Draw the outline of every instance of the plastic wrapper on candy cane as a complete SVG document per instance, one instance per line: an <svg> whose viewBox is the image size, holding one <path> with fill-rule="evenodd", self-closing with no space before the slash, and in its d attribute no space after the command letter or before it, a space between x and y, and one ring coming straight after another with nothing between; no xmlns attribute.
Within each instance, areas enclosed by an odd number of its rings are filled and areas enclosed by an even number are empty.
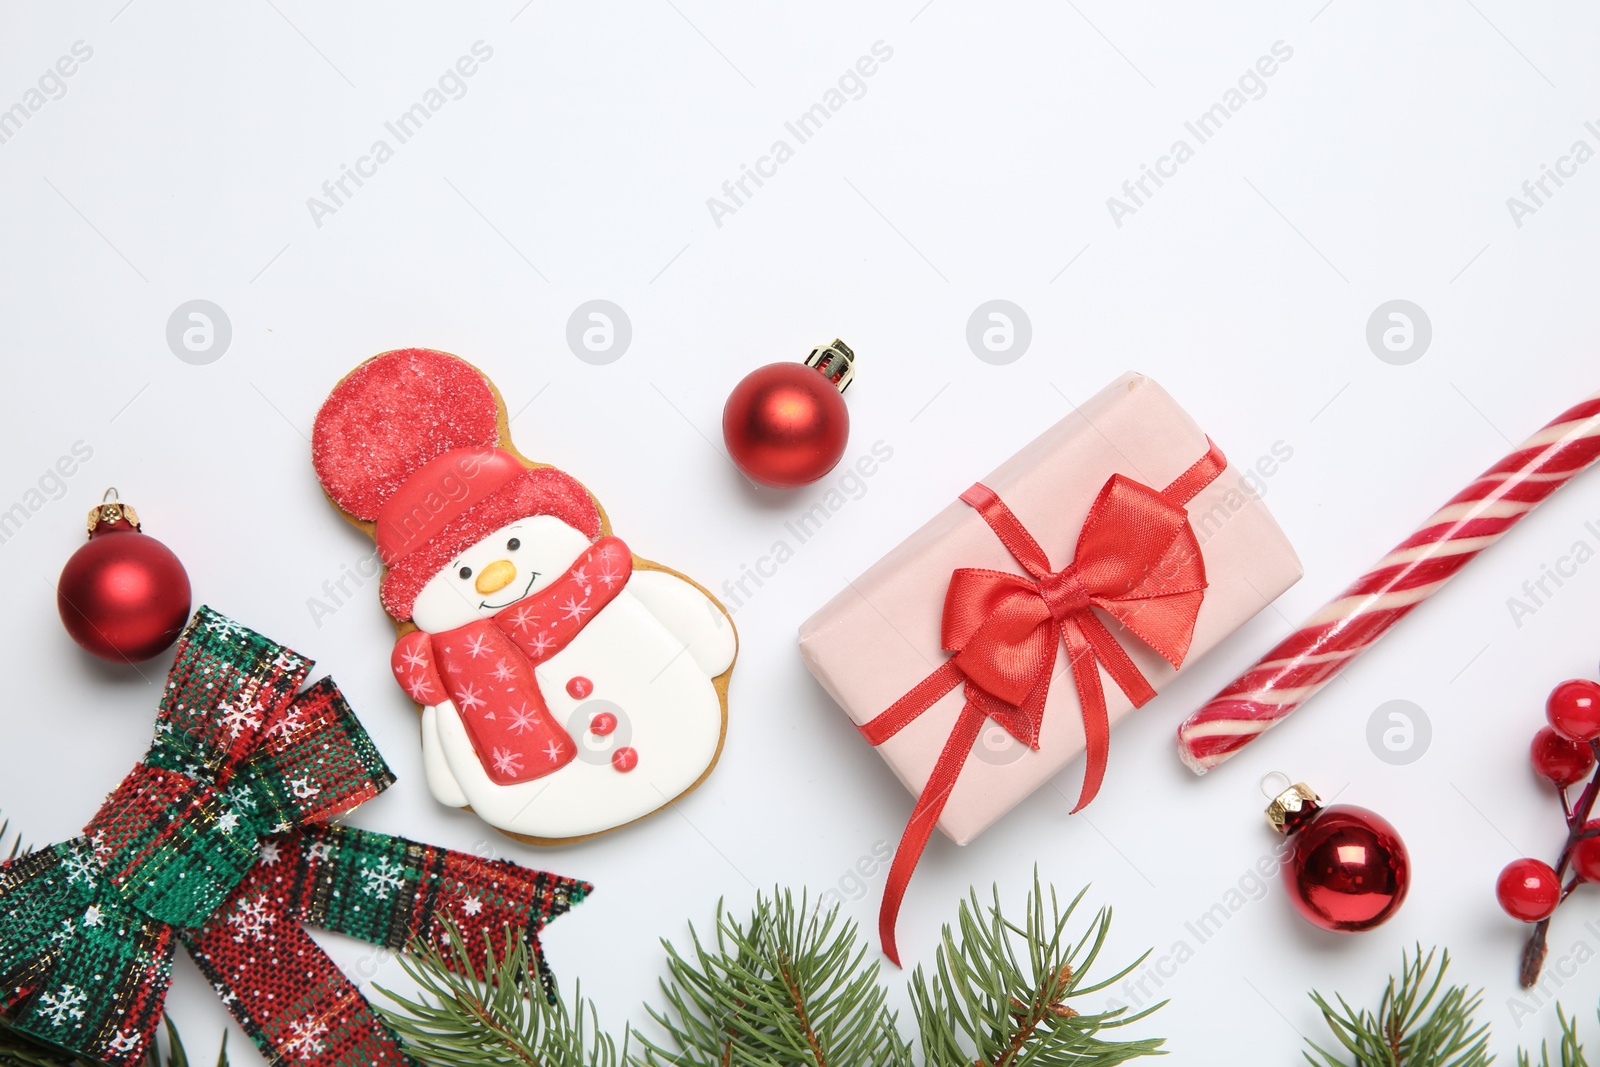
<svg viewBox="0 0 1600 1067"><path fill-rule="evenodd" d="M1180 757L1199 775L1229 758L1308 700L1400 619L1425 600L1545 499L1600 458L1600 396L1599 392L1562 414L1454 497L1376 565L1181 725L1178 733Z"/></svg>

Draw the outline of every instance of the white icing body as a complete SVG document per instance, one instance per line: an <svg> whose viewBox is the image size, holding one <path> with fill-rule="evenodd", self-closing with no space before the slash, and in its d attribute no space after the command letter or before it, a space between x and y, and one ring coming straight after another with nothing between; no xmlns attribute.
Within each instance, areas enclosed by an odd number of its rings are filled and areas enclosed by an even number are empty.
<svg viewBox="0 0 1600 1067"><path fill-rule="evenodd" d="M578 837L618 827L657 810L693 786L715 761L722 737L723 704L711 680L731 667L737 649L733 627L720 608L696 587L671 573L635 570L624 589L589 621L568 646L535 668L540 691L555 720L565 726L579 747L579 758L543 778L511 786L494 784L485 772L452 701L425 708L422 722L425 769L431 792L440 803L454 807L468 806L496 828L533 837L556 839ZM590 544L578 530L545 515L520 521L489 535L428 582L417 599L413 619L427 633L442 632L488 616L559 578ZM463 567L480 576L492 562L511 561L518 573L503 589L486 596L459 574ZM614 714L618 725L608 736L595 735L587 726L597 712ZM613 765L612 754L624 745L637 751L637 765L625 773ZM581 699L570 695L567 685L574 677L591 681L593 690ZM512 537L520 543L515 552L506 548Z"/></svg>

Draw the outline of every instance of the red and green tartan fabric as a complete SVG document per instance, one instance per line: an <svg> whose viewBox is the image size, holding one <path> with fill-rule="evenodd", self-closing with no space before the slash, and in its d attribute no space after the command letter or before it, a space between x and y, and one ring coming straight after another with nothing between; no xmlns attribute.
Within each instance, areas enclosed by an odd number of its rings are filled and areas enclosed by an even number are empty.
<svg viewBox="0 0 1600 1067"><path fill-rule="evenodd" d="M537 938L542 927L583 900L593 887L571 879L357 829L323 824L371 799L393 782L392 775L331 679L300 690L312 662L203 606L184 632L160 707L155 740L147 756L109 797L81 837L0 865L0 1009L22 1032L114 1067L141 1065L163 1014L175 943L182 942L243 1028L271 1060L323 1067L415 1067L400 1041L303 928L307 924L401 951L422 943L444 944L447 925L463 931L481 978L487 945L516 930L535 954L547 997L554 992Z"/></svg>

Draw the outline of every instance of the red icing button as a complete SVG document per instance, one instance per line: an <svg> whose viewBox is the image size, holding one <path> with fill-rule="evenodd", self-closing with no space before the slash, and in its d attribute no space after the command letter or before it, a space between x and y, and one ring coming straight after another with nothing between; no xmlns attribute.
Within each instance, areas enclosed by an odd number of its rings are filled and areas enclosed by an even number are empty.
<svg viewBox="0 0 1600 1067"><path fill-rule="evenodd" d="M586 698L593 692L594 686L590 680L581 676L575 676L566 684L566 690L572 698L581 700Z"/></svg>
<svg viewBox="0 0 1600 1067"><path fill-rule="evenodd" d="M616 716L608 712L602 712L594 716L589 726L590 732L598 736L607 736L614 732L618 724Z"/></svg>
<svg viewBox="0 0 1600 1067"><path fill-rule="evenodd" d="M618 771L626 773L634 769L638 763L638 754L636 749L631 747L621 747L612 756L613 765Z"/></svg>

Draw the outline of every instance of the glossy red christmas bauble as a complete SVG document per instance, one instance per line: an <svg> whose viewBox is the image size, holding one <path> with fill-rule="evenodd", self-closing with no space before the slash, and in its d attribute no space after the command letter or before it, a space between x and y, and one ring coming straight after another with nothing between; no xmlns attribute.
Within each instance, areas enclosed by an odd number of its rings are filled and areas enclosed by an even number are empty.
<svg viewBox="0 0 1600 1067"><path fill-rule="evenodd" d="M1586 777L1592 769L1596 760L1593 752L1587 744L1571 740L1560 735L1553 727L1545 726L1537 732L1531 745L1530 758L1535 771L1543 779L1564 788Z"/></svg>
<svg viewBox="0 0 1600 1067"><path fill-rule="evenodd" d="M1386 922L1403 903L1409 887L1409 856L1397 831L1387 820L1367 809L1351 805L1335 805L1319 810L1293 834L1294 850L1282 871L1291 901L1307 920L1325 929L1340 932L1360 932Z"/></svg>
<svg viewBox="0 0 1600 1067"><path fill-rule="evenodd" d="M1575 679L1561 683L1551 693L1547 701L1547 719L1558 734L1573 741L1586 742L1600 737L1600 683L1584 679Z"/></svg>
<svg viewBox="0 0 1600 1067"><path fill-rule="evenodd" d="M1561 894L1561 883L1554 870L1547 864L1531 857L1513 861L1504 868L1498 877L1496 885L1496 895L1503 909L1512 917L1524 922L1537 922L1549 917L1558 905Z"/></svg>
<svg viewBox="0 0 1600 1067"><path fill-rule="evenodd" d="M58 611L68 632L79 645L98 657L115 662L139 662L159 654L176 640L190 614L191 590L186 571L176 555L162 543L121 519L98 527L89 540L70 557L58 581Z"/></svg>
<svg viewBox="0 0 1600 1067"><path fill-rule="evenodd" d="M839 390L823 373L802 363L782 362L761 367L747 375L731 392L723 413L723 434L730 455L743 474L759 483L774 488L793 488L812 483L834 469L845 451L849 433L849 411Z"/></svg>

